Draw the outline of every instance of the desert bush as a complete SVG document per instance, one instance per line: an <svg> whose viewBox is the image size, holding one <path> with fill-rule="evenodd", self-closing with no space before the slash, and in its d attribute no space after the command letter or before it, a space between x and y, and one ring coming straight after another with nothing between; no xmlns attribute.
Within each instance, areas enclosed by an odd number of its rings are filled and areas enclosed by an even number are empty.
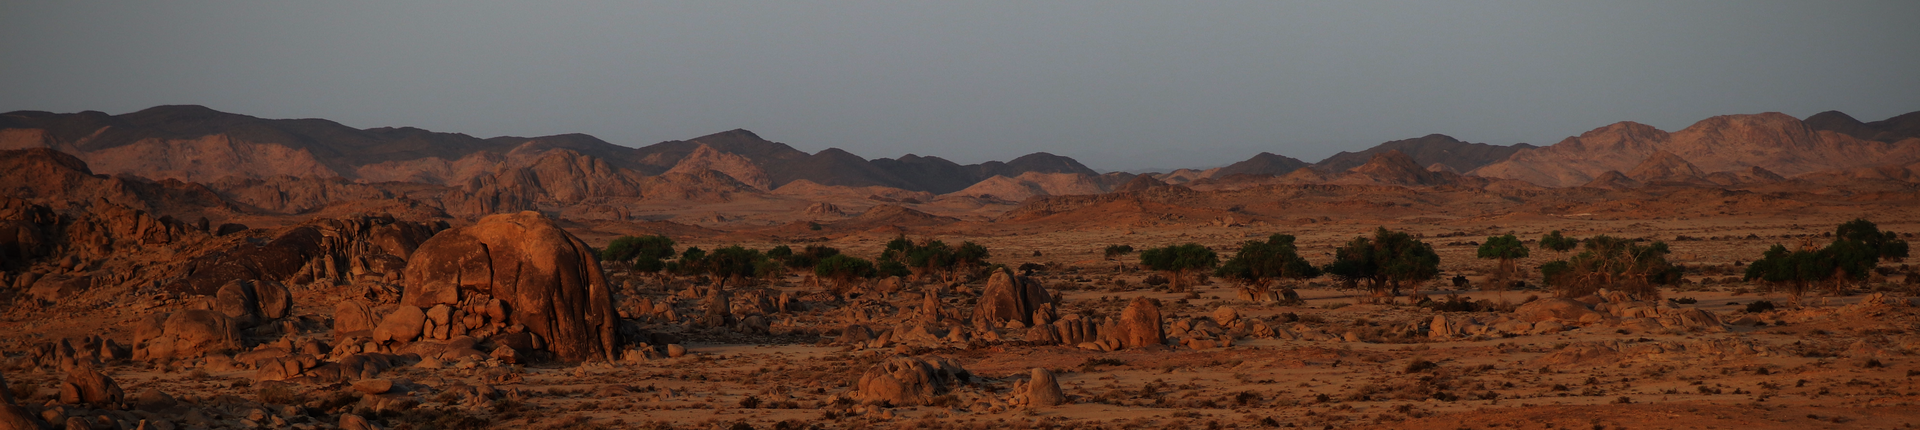
<svg viewBox="0 0 1920 430"><path fill-rule="evenodd" d="M1568 260L1551 262L1541 267L1544 281L1562 297L1579 297L1593 294L1603 288L1626 292L1642 299L1658 298L1657 286L1674 283L1683 273L1683 269L1669 263L1665 258L1671 251L1664 242L1655 242L1645 246L1639 245L1632 240L1601 235L1586 239L1583 252Z"/></svg>

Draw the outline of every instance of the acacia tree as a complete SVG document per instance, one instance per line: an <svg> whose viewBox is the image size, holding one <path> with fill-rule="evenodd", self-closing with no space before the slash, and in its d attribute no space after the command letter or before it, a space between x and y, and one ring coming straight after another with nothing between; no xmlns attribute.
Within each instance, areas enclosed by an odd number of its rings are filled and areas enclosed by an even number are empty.
<svg viewBox="0 0 1920 430"><path fill-rule="evenodd" d="M855 279L870 278L876 274L876 267L871 261L843 254L834 254L820 260L814 267L814 274L820 278L834 281L836 293L850 290Z"/></svg>
<svg viewBox="0 0 1920 430"><path fill-rule="evenodd" d="M1322 271L1298 255L1294 235L1274 234L1265 241L1246 241L1233 257L1222 263L1215 273L1218 276L1234 280L1251 286L1258 291L1266 291L1271 281L1275 279L1308 279L1320 276Z"/></svg>
<svg viewBox="0 0 1920 430"><path fill-rule="evenodd" d="M1584 250L1569 260L1551 262L1540 267L1544 278L1560 297L1579 297L1593 294L1603 287L1632 294L1644 300L1658 297L1658 285L1672 284L1682 276L1682 269L1669 263L1665 258L1671 251L1665 243L1656 241L1644 247L1628 239L1599 235L1584 241Z"/></svg>
<svg viewBox="0 0 1920 430"><path fill-rule="evenodd" d="M1581 241L1575 238L1564 236L1560 230L1554 230L1542 236L1539 241L1540 247L1562 253L1569 251L1579 246Z"/></svg>
<svg viewBox="0 0 1920 430"><path fill-rule="evenodd" d="M1194 242L1181 245L1173 245L1140 251L1141 265L1147 269L1165 272L1171 280L1171 288L1178 293L1189 289L1188 275L1195 272L1214 268L1218 263L1218 255L1213 251Z"/></svg>
<svg viewBox="0 0 1920 430"><path fill-rule="evenodd" d="M841 254L837 248L815 245L808 245L798 252L794 252L784 259L784 263L787 268L794 270L812 270L822 259Z"/></svg>
<svg viewBox="0 0 1920 430"><path fill-rule="evenodd" d="M663 259L674 255L674 241L668 237L657 235L646 236L624 236L614 239L601 253L601 260L610 262L632 263L632 270L645 273L658 273L666 267Z"/></svg>
<svg viewBox="0 0 1920 430"><path fill-rule="evenodd" d="M1496 259L1500 262L1497 274L1498 281L1492 284L1499 289L1505 289L1509 280L1516 272L1514 265L1514 259L1525 258L1529 256L1529 250L1513 233L1502 236L1491 236L1477 248L1477 257L1481 259Z"/></svg>
<svg viewBox="0 0 1920 430"><path fill-rule="evenodd" d="M677 260L666 264L664 268L669 272L680 275L694 275L705 271L707 252L697 247L689 247L683 251Z"/></svg>
<svg viewBox="0 0 1920 430"><path fill-rule="evenodd" d="M706 257L703 265L706 272L713 276L718 286L724 287L729 280L738 282L755 276L761 262L766 260L766 256L757 250L748 249L737 245L727 247L716 250Z"/></svg>
<svg viewBox="0 0 1920 430"><path fill-rule="evenodd" d="M1134 248L1130 245L1119 244L1121 245L1109 245L1104 250L1104 258L1107 260L1112 260L1119 256L1134 252Z"/></svg>
<svg viewBox="0 0 1920 430"><path fill-rule="evenodd" d="M883 273L893 272L889 268L895 267L907 269L916 280L926 275L944 273L949 281L957 278L959 274L983 266L990 253L985 247L969 241L954 248L939 240L928 240L920 244L900 236L888 243L879 260Z"/></svg>
<svg viewBox="0 0 1920 430"><path fill-rule="evenodd" d="M1825 248L1814 250L1810 245L1798 251L1789 251L1784 245L1776 244L1763 254L1762 258L1749 265L1744 277L1748 281L1758 280L1787 289L1795 302L1815 284L1825 283L1833 293L1839 293L1849 281L1864 281L1881 259L1898 260L1908 256L1908 244L1892 232L1880 232L1876 225L1863 219L1857 219L1843 224L1837 228L1834 241Z"/></svg>
<svg viewBox="0 0 1920 430"><path fill-rule="evenodd" d="M1357 237L1335 250L1336 260L1322 270L1352 285L1364 281L1377 298L1397 294L1402 286L1414 286L1416 294L1419 283L1436 278L1439 274L1438 266L1439 258L1431 246L1403 232L1392 231L1381 227L1375 231L1374 238Z"/></svg>

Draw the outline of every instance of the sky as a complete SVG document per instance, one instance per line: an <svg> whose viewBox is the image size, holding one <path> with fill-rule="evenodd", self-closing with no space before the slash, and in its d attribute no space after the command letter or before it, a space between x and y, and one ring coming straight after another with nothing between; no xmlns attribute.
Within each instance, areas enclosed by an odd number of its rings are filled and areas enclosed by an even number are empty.
<svg viewBox="0 0 1920 430"><path fill-rule="evenodd" d="M325 118L358 128L407 126L486 137L587 133L620 145L639 146L741 128L809 152L838 147L868 158L931 155L969 164L1041 151L1073 157L1099 170L1202 167L1230 164L1264 151L1312 161L1388 141L1441 133L1471 142L1548 144L1610 123L1632 120L1672 131L1714 115L1781 112L1800 117L1835 109L1869 122L1920 109L1920 1L1614 1L1410 2L852 1L284 2L228 1L114 2L108 1L0 1L0 110L131 112L158 105L193 104L264 118Z"/></svg>

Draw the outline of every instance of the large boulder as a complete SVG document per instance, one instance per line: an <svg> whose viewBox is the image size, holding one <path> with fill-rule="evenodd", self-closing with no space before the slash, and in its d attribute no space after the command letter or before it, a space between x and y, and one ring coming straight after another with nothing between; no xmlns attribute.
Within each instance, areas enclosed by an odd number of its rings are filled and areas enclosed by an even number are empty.
<svg viewBox="0 0 1920 430"><path fill-rule="evenodd" d="M1572 299L1555 297L1535 300L1522 305L1515 309L1514 317L1529 322L1539 322L1554 319L1569 321L1579 321L1588 315L1600 315L1595 311L1587 303Z"/></svg>
<svg viewBox="0 0 1920 430"><path fill-rule="evenodd" d="M859 380L853 397L867 403L886 403L895 406L917 406L930 405L934 397L943 394L971 378L971 374L948 358L933 358L929 361L907 356L894 356L866 371Z"/></svg>
<svg viewBox="0 0 1920 430"><path fill-rule="evenodd" d="M333 330L337 338L346 333L371 332L376 326L378 322L371 310L366 303L352 300L336 303L334 314Z"/></svg>
<svg viewBox="0 0 1920 430"><path fill-rule="evenodd" d="M224 350L237 350L242 347L238 325L224 314L211 310L186 310L169 315L156 331L149 327L136 328L135 358L159 360L177 358L188 358Z"/></svg>
<svg viewBox="0 0 1920 430"><path fill-rule="evenodd" d="M612 361L617 327L608 284L593 250L578 238L559 228L552 220L534 211L486 216L473 225L448 230L423 242L410 258L405 270L405 289L401 301L404 306L427 308L441 304L455 306L501 300L508 315L505 324L522 326L545 340L548 348L561 360L576 361L599 359Z"/></svg>
<svg viewBox="0 0 1920 430"><path fill-rule="evenodd" d="M973 317L976 324L989 325L998 325L1010 321L1018 321L1027 326L1035 324L1031 316L1044 305L1052 303L1052 299L1040 283L1027 277L1014 274L1008 269L1002 267L991 275L976 304Z"/></svg>
<svg viewBox="0 0 1920 430"><path fill-rule="evenodd" d="M373 338L376 342L394 341L401 342L410 342L422 336L427 319L425 312L415 307L402 305L395 307L394 311L387 314L374 329Z"/></svg>
<svg viewBox="0 0 1920 430"><path fill-rule="evenodd" d="M1163 318L1157 304L1153 300L1143 297L1135 299L1131 304L1122 311L1118 326L1120 330L1119 339L1124 348L1139 348L1164 344Z"/></svg>
<svg viewBox="0 0 1920 430"><path fill-rule="evenodd" d="M1028 405L1034 407L1048 407L1067 403L1067 398L1059 386L1055 376L1045 368L1033 368L1031 372L1032 376L1027 386L1028 390L1027 397Z"/></svg>
<svg viewBox="0 0 1920 430"><path fill-rule="evenodd" d="M291 294L285 287L277 282L263 281L231 280L220 287L214 294L214 308L232 319L243 327L251 327L287 316L292 304Z"/></svg>
<svg viewBox="0 0 1920 430"><path fill-rule="evenodd" d="M70 368L60 390L60 402L67 404L79 404L110 405L122 402L126 398L123 389L111 378L102 373L94 365L86 364Z"/></svg>

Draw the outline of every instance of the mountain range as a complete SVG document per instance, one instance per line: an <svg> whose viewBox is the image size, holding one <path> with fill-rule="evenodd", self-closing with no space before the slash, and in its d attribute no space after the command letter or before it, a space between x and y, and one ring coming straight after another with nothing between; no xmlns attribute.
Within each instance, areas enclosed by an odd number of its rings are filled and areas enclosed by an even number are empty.
<svg viewBox="0 0 1920 430"><path fill-rule="evenodd" d="M1012 159L965 165L934 156L867 159L834 147L811 154L741 129L633 148L581 134L485 138L406 127L357 129L324 119L266 119L194 106L160 106L118 116L92 111L64 114L24 110L0 114L0 149L50 148L75 156L97 173L204 183L229 194L257 196L246 202L281 211L323 206L327 195L406 195L408 191L378 184L413 184L448 188L441 199L450 213L483 213L532 208L542 204L582 204L612 198L727 202L733 195L774 192L790 185L814 192L903 196L914 192L1011 202L1044 195L1104 193L1145 184L1318 183L1364 183L1414 186L1509 180L1545 187L1591 186L1613 188L1661 184L1725 185L1777 180L1809 174L1898 179L1916 176L1907 168L1920 162L1920 111L1866 123L1839 112L1823 112L1803 120L1777 113L1714 116L1673 133L1629 121L1607 125L1547 146L1477 144L1438 134L1387 142L1358 152L1342 152L1315 163L1266 152L1222 168L1145 174L1099 173L1071 158L1038 151Z"/></svg>

